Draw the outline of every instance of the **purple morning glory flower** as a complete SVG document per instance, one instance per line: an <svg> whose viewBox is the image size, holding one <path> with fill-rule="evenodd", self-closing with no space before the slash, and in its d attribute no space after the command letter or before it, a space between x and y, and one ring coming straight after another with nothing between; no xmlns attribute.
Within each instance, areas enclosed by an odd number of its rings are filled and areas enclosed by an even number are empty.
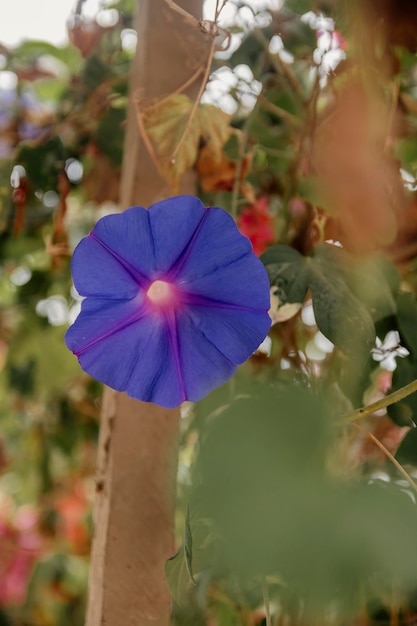
<svg viewBox="0 0 417 626"><path fill-rule="evenodd" d="M221 208L207 208L194 196L179 196L156 203L147 210L141 207L133 207L123 213L107 216L99 220L92 232L79 243L73 255L72 270L75 287L85 297L80 314L66 334L67 347L78 357L81 367L93 377L119 391L126 391L131 397L169 407L176 407L184 400L197 401L230 378L238 366L254 352L269 330L269 282L265 268L253 252L249 240L240 234L231 216Z"/></svg>

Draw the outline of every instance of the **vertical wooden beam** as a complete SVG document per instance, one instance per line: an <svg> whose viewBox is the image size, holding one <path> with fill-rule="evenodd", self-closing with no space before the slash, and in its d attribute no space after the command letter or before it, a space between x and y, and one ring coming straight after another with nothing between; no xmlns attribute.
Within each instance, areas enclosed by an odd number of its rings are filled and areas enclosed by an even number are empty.
<svg viewBox="0 0 417 626"><path fill-rule="evenodd" d="M173 532L174 501L179 412L134 400L123 394L106 389L103 399L98 461L96 502L94 512L95 533L93 547L86 626L169 626L171 601L164 575L164 562L174 551ZM179 14L170 10L164 0L139 0L137 15L138 46L131 77L130 93L139 92L147 101L173 92L189 79L207 54L207 42L202 34L185 22ZM169 190L149 158L139 136L134 107L131 98L128 113L121 191L121 206L148 205L169 195ZM202 0L178 0L177 4L199 19L202 11ZM182 192L194 193L193 177L185 182ZM186 91L192 97L198 89L198 83Z"/></svg>

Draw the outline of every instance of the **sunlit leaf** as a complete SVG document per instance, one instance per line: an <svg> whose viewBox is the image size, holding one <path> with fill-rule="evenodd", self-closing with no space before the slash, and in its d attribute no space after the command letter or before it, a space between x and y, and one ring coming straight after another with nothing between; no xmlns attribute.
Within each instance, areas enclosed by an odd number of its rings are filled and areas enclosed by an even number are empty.
<svg viewBox="0 0 417 626"><path fill-rule="evenodd" d="M200 145L209 145L212 159L216 161L221 160L223 146L230 135L230 116L213 105L199 103L192 116L194 102L184 94L178 94L167 98L160 103L156 102L153 106L143 111L143 119L146 131L152 141L163 173L172 186L176 188L181 177L186 171L195 165ZM188 133L183 138L185 129Z"/></svg>

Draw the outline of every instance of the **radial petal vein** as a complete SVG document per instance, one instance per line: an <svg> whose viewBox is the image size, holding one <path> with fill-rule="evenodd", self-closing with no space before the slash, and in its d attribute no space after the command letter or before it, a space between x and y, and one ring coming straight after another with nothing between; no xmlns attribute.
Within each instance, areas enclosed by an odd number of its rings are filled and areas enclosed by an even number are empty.
<svg viewBox="0 0 417 626"><path fill-rule="evenodd" d="M181 269L185 263L193 248L195 242L203 225L209 214L210 209L208 206L205 211L192 236L179 256L173 264L170 273L170 278L175 279L181 271Z"/></svg>
<svg viewBox="0 0 417 626"><path fill-rule="evenodd" d="M94 232L92 232L88 235L93 239L100 245L112 256L119 262L134 279L141 287L145 288L150 284L150 280L143 275L140 271L135 268L118 254L107 245L94 234Z"/></svg>
<svg viewBox="0 0 417 626"><path fill-rule="evenodd" d="M239 311L257 312L261 312L268 313L268 309L261 310L257 307L244 306L208 298L209 297L194 294L189 292L183 291L182 296L186 304L192 306L204 306L212 308L221 308L234 310Z"/></svg>
<svg viewBox="0 0 417 626"><path fill-rule="evenodd" d="M139 311L124 320L122 320L106 331L90 341L84 346L78 350L73 353L78 357L85 353L89 349L98 343L114 335L128 327L136 323L147 314L143 311Z"/></svg>
<svg viewBox="0 0 417 626"><path fill-rule="evenodd" d="M182 371L180 354L178 338L177 325L177 320L175 312L169 312L169 311L165 313L165 319L171 346L173 351L174 360L177 374L180 387L182 400L184 401L187 399Z"/></svg>

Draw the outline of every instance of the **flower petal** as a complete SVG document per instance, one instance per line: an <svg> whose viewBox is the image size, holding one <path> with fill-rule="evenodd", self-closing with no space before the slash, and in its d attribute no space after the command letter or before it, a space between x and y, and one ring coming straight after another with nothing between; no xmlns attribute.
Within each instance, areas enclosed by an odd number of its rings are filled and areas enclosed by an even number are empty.
<svg viewBox="0 0 417 626"><path fill-rule="evenodd" d="M195 329L199 331L231 361L237 364L243 363L259 346L267 334L271 324L271 319L267 313L218 306L214 307L194 306L187 311Z"/></svg>
<svg viewBox="0 0 417 626"><path fill-rule="evenodd" d="M79 355L85 351L89 346L115 334L120 330L136 323L147 314L147 308L143 307L145 297L141 294L135 298L128 300L114 300L107 298L86 298L81 305L81 311L73 324L67 331L65 338L67 346L74 354Z"/></svg>
<svg viewBox="0 0 417 626"><path fill-rule="evenodd" d="M168 408L176 407L184 400L168 332L163 317L156 315L148 315L138 322L121 328L95 342L90 342L85 349L80 352L78 356L81 367L90 375L118 391L125 391L133 398L156 403ZM69 336L67 340L68 346L77 338L69 333L76 326L77 320L68 332Z"/></svg>
<svg viewBox="0 0 417 626"><path fill-rule="evenodd" d="M71 267L74 284L79 294L83 296L89 296L106 297L110 299L126 299L133 298L138 292L139 286L135 279L129 271L123 267L115 257L95 239L90 236L84 238L75 249L71 263Z"/></svg>
<svg viewBox="0 0 417 626"><path fill-rule="evenodd" d="M198 198L191 196L179 196L156 203L148 209L153 237L157 267L162 272L168 271L181 255L189 243L207 212L203 204Z"/></svg>
<svg viewBox="0 0 417 626"><path fill-rule="evenodd" d="M118 257L132 273L141 275L151 280L155 277L157 268L156 263L154 245L148 210L142 207L133 207L120 214L108 215L98 221L92 232L93 237L100 241Z"/></svg>
<svg viewBox="0 0 417 626"><path fill-rule="evenodd" d="M178 343L184 387L187 400L196 402L231 378L236 370L236 365L232 362L219 350L214 346L200 330L196 328L187 314L179 314L177 323Z"/></svg>
<svg viewBox="0 0 417 626"><path fill-rule="evenodd" d="M252 247L250 241L240 233L233 219L227 212L219 208L211 207L206 210L206 216L194 238L190 242L185 253L176 263L173 269L179 280L188 280L208 274L252 252Z"/></svg>
<svg viewBox="0 0 417 626"><path fill-rule="evenodd" d="M196 276L177 282L180 288L190 295L190 304L194 295L202 296L211 300L253 310L267 311L270 306L270 291L269 280L264 265L254 254L250 253L243 256L225 266L221 266L212 272L202 276Z"/></svg>

